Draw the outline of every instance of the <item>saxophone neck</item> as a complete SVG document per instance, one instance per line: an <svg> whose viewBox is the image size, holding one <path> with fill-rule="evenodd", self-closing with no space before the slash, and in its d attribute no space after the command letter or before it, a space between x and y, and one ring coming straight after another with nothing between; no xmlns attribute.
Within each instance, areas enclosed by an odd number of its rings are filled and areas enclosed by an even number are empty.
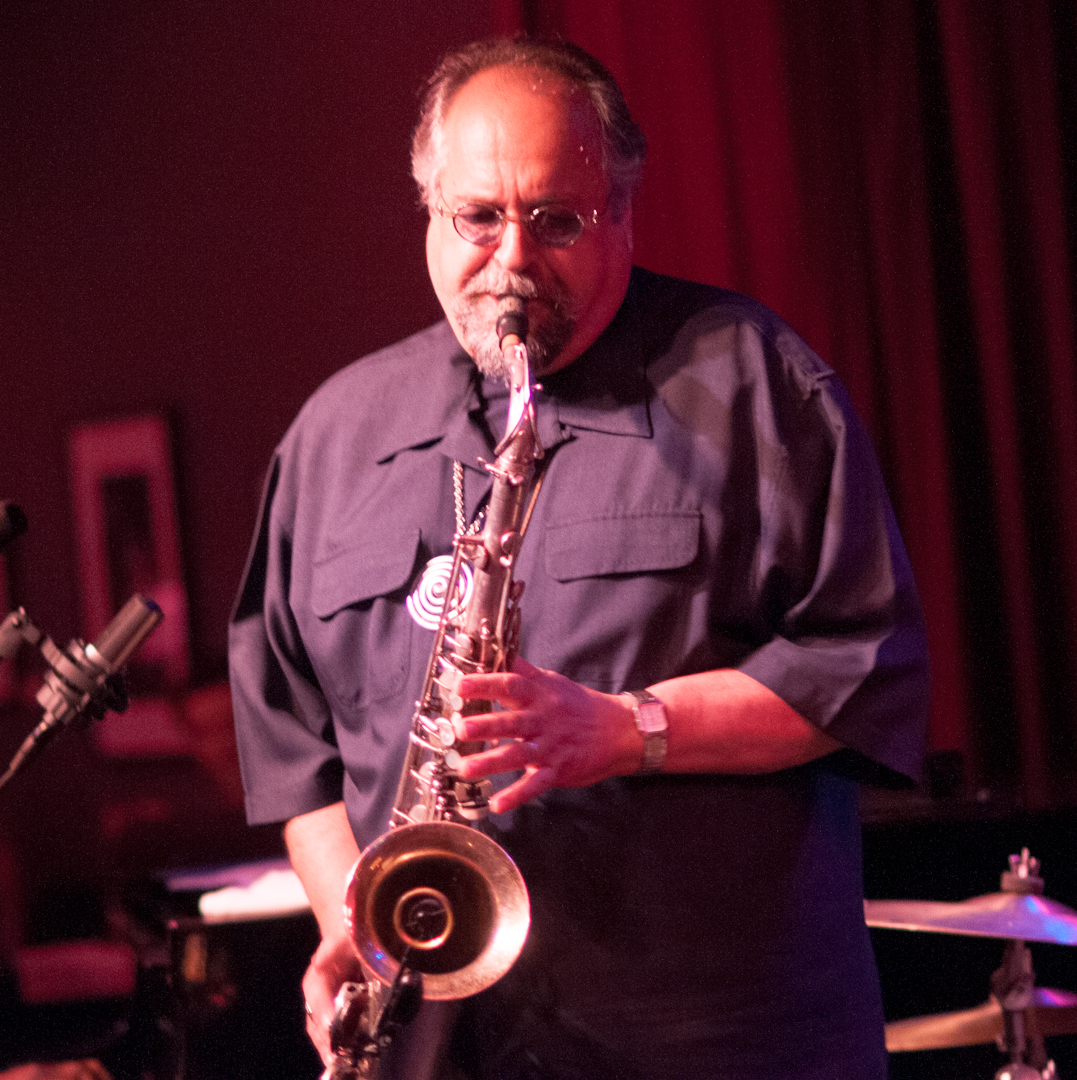
<svg viewBox="0 0 1077 1080"><path fill-rule="evenodd" d="M505 350L503 354L514 353L512 366L506 363L506 374L509 379L510 397L505 435L495 448L495 455L498 465L504 470L510 460L522 466L541 458L543 454L543 448L536 428L532 392L534 388L531 382L526 347L522 343Z"/></svg>
<svg viewBox="0 0 1077 1080"><path fill-rule="evenodd" d="M528 323L524 300L515 296L500 297L496 330L502 355L505 374L510 392L508 415L505 435L494 451L500 464L503 455L508 455L520 464L526 459L535 460L542 457L543 450L536 430L532 397L533 385L531 379L526 342Z"/></svg>

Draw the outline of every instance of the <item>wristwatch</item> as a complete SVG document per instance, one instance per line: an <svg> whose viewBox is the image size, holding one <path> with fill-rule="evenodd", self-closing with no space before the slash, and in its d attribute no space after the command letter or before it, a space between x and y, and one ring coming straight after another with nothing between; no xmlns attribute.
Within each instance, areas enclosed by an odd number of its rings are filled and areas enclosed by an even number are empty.
<svg viewBox="0 0 1077 1080"><path fill-rule="evenodd" d="M647 690L624 691L624 694L632 699L632 710L637 727L643 737L644 743L643 757L637 773L646 775L659 772L664 764L667 748L668 721L664 704Z"/></svg>

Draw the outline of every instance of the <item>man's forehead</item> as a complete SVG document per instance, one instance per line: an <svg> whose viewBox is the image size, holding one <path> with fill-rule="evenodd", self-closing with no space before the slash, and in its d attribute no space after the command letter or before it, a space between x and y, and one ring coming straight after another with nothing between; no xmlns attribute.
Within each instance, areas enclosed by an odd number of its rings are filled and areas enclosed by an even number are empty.
<svg viewBox="0 0 1077 1080"><path fill-rule="evenodd" d="M580 166L601 172L601 135L598 120L586 92L557 74L539 68L502 66L480 71L459 89L447 110L444 127L443 180L451 184L454 178L480 179L485 172L496 182L494 174L503 169L556 173L577 172Z"/></svg>
<svg viewBox="0 0 1077 1080"><path fill-rule="evenodd" d="M508 96L521 95L560 101L567 106L573 103L587 103L587 93L566 77L558 73L541 67L530 65L502 64L482 69L464 82L454 93L448 105L446 116L450 116L459 106L477 102L482 107L492 108Z"/></svg>

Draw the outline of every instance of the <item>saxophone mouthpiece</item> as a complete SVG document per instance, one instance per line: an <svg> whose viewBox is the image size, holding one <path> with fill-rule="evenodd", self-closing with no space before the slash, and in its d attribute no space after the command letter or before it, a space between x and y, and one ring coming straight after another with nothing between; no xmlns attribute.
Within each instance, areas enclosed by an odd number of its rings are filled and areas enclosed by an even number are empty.
<svg viewBox="0 0 1077 1080"><path fill-rule="evenodd" d="M505 295L498 298L498 305L499 313L496 325L499 346L503 351L508 337L514 337L516 342L508 342L508 344L522 343L526 341L528 322L525 303L523 299L514 295Z"/></svg>

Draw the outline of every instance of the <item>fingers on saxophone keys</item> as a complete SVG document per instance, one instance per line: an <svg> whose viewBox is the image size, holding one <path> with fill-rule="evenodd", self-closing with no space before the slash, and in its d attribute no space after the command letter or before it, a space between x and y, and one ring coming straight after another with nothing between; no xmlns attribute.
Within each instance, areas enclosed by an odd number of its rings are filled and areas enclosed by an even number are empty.
<svg viewBox="0 0 1077 1080"><path fill-rule="evenodd" d="M460 726L464 729L466 739L474 740L478 739L489 740L503 738L531 739L535 733L535 720L526 712L506 711L461 717Z"/></svg>
<svg viewBox="0 0 1077 1080"><path fill-rule="evenodd" d="M459 771L460 777L470 780L498 773L520 769L539 764L543 755L539 744L533 741L511 741L462 759Z"/></svg>
<svg viewBox="0 0 1077 1080"><path fill-rule="evenodd" d="M504 705L510 705L517 702L524 687L524 680L518 675L510 673L497 673L462 676L457 682L456 691L464 700L487 700L496 701Z"/></svg>
<svg viewBox="0 0 1077 1080"><path fill-rule="evenodd" d="M495 813L502 813L515 809L553 787L555 778L554 769L550 767L541 767L528 770L524 777L493 796L490 801L490 810Z"/></svg>

